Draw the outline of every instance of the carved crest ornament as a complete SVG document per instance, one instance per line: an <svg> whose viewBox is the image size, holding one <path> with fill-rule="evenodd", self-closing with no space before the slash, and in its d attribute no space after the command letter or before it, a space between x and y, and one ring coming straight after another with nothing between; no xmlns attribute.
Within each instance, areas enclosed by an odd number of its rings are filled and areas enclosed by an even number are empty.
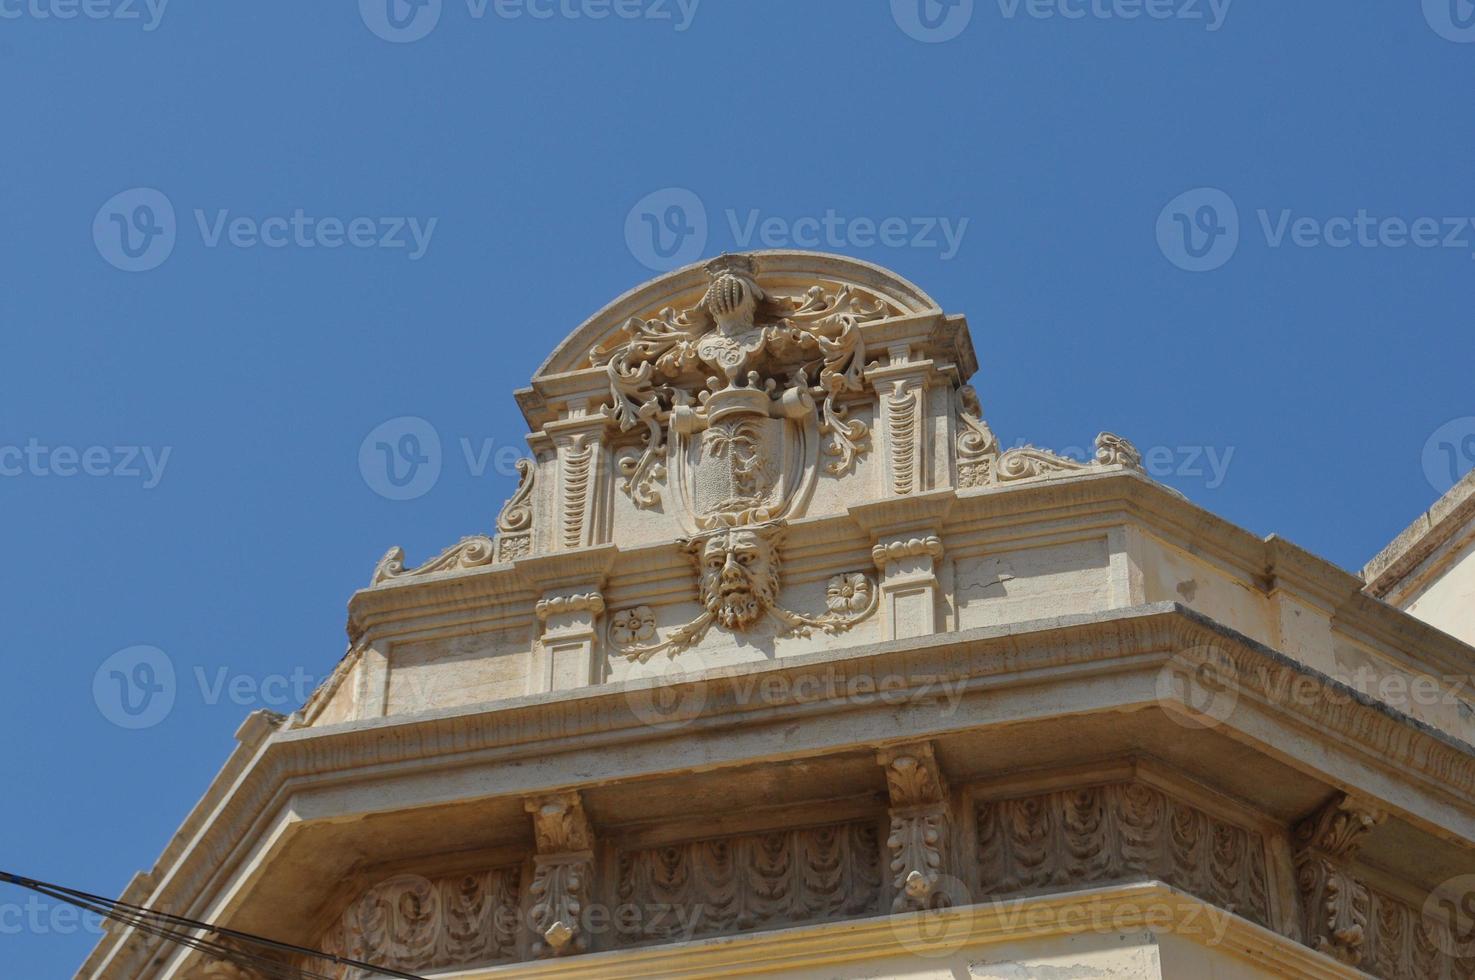
<svg viewBox="0 0 1475 980"><path fill-rule="evenodd" d="M875 587L862 572L837 576L829 582L826 612L809 617L778 606L781 570L779 551L785 519L803 513L823 455L830 475L846 474L869 445L869 427L848 415L843 397L863 391L866 360L860 325L897 314L886 301L851 286L813 286L801 297L783 297L760 287L752 258L728 255L708 265L710 285L697 305L679 313L668 308L652 319L630 318L616 339L591 351L590 362L608 370L612 403L605 411L624 433L644 427L643 446L620 462L621 488L638 508L661 507L663 482L691 536L682 542L696 573L703 613L659 642L640 642L654 631L629 629L630 611L617 616L610 638L624 656L644 661L660 651L674 655L700 641L715 624L734 632L749 630L769 615L777 619L786 633L841 632L870 616L877 607Z"/></svg>
<svg viewBox="0 0 1475 980"><path fill-rule="evenodd" d="M788 295L759 283L758 257L728 254L707 264L708 287L693 307L632 318L589 352L587 365L607 372L609 401L603 408L604 424L619 436L611 441L613 482L637 509L669 512L685 531L679 543L692 565L701 611L693 620L660 633L655 612L648 605L614 611L603 631L614 653L641 663L662 652L674 656L702 641L715 626L731 633L745 633L773 618L781 635L846 632L879 609L881 585L865 571L853 571L829 579L823 612L797 613L777 604L783 580L780 548L788 522L804 515L819 478L848 476L872 447L869 422L849 415L852 406L865 405L885 432L886 459L880 461L892 493L904 496L924 489L923 461L931 449L924 393L905 347L883 353L887 367L868 361L862 326L908 315L896 301L855 285L821 280ZM955 381L949 410L956 422L951 450L957 487L964 489L1063 475L1101 465L1140 468L1140 457L1130 443L1107 432L1097 437L1095 461L1081 462L1028 446L1004 450L983 419L975 392ZM422 566L406 570L403 551L391 548L375 569L372 585L526 558L534 552L534 461L523 460L519 487L498 518L496 536L471 536ZM568 550L586 543L584 513L595 492L596 446L580 435L560 457L552 507L557 528L540 530L541 540Z"/></svg>

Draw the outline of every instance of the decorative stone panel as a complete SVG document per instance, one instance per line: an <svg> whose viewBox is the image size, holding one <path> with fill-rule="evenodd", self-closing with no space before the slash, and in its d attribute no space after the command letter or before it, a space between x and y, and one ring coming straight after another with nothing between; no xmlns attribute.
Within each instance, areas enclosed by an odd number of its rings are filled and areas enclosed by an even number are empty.
<svg viewBox="0 0 1475 980"><path fill-rule="evenodd" d="M1257 832L1243 829L1136 781L981 803L976 810L980 893L984 896L1004 896L1067 887L1081 887L1146 878L1157 879L1264 926L1271 921L1264 838Z"/></svg>
<svg viewBox="0 0 1475 980"><path fill-rule="evenodd" d="M617 894L621 913L614 917L618 943L626 946L652 942L670 942L708 935L881 913L882 890L881 845L876 821L862 821L807 828L725 837L619 852Z"/></svg>
<svg viewBox="0 0 1475 980"><path fill-rule="evenodd" d="M453 967L505 962L516 959L520 869L514 866L431 878L402 874L377 884L353 902L322 939L317 947L330 954L410 973ZM378 975L318 960L305 965L314 972L338 980L370 980Z"/></svg>

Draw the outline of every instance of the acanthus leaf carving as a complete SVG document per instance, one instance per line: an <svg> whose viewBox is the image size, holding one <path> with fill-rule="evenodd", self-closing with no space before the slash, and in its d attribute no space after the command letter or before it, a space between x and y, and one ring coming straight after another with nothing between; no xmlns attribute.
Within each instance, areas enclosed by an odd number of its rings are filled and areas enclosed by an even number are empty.
<svg viewBox="0 0 1475 980"><path fill-rule="evenodd" d="M944 852L947 829L946 788L929 742L881 751L877 759L884 767L891 804L889 834L886 842L891 855L890 865L895 893L891 911L900 912L945 906L951 898L938 887L944 871Z"/></svg>
<svg viewBox="0 0 1475 980"><path fill-rule="evenodd" d="M593 831L577 793L564 793L525 801L525 808L532 815L537 851L534 861L534 875L528 891L533 901L529 910L530 924L535 935L531 950L536 957L559 956L587 951L590 942L582 926L582 916L589 899L593 875L592 850L594 843Z"/></svg>
<svg viewBox="0 0 1475 980"><path fill-rule="evenodd" d="M1307 944L1354 967L1364 961L1374 898L1366 883L1348 866L1352 856L1358 850L1367 834L1386 818L1386 813L1370 804L1341 793L1295 827L1297 885L1302 896Z"/></svg>

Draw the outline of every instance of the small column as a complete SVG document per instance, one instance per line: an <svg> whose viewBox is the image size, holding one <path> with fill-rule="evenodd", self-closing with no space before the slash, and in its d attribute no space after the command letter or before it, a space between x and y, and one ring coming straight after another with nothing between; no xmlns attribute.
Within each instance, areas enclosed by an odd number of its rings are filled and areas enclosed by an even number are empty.
<svg viewBox="0 0 1475 980"><path fill-rule="evenodd" d="M534 858L534 875L530 890L529 924L534 934L530 952L536 957L545 958L584 952L589 949L589 938L583 927L582 918L592 889L594 836L578 792L569 792L525 800L525 808L532 816L537 852Z"/></svg>
<svg viewBox="0 0 1475 980"><path fill-rule="evenodd" d="M1386 818L1386 814L1369 803L1341 793L1326 804L1322 809L1296 826L1294 833L1296 877L1301 897L1306 944L1353 967L1363 962L1372 899L1365 883L1351 873L1350 861L1368 833Z"/></svg>
<svg viewBox="0 0 1475 980"><path fill-rule="evenodd" d="M544 652L544 690L565 690L586 686L598 680L595 658L597 647L599 622L605 608L603 595L592 586L587 591L555 592L546 593L535 605L535 613L541 624L540 643Z"/></svg>
<svg viewBox="0 0 1475 980"><path fill-rule="evenodd" d="M897 639L930 635L938 631L937 617L939 584L936 575L936 566L943 553L942 540L936 533L920 537L893 537L873 546L872 557L881 575L880 583L881 597L891 637Z"/></svg>
<svg viewBox="0 0 1475 980"><path fill-rule="evenodd" d="M889 836L886 843L891 856L890 865L896 894L892 904L893 913L945 907L951 901L940 886L944 871L947 834L947 791L930 742L887 748L878 753L878 763L884 766L891 803Z"/></svg>

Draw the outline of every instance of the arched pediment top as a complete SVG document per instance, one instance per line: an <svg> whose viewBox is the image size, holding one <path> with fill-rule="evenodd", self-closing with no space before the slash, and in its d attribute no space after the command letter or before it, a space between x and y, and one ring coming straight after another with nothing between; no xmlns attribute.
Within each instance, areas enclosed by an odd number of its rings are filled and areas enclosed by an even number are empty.
<svg viewBox="0 0 1475 980"><path fill-rule="evenodd" d="M938 304L917 286L884 267L845 256L810 251L774 250L744 253L753 263L763 288L776 293L801 297L817 286L829 292L835 287L854 287L886 302L895 316L940 311ZM582 323L558 345L536 372L532 382L591 368L590 351L618 336L632 317L653 318L663 309L684 310L698 305L712 281L707 269L712 260L704 260L652 279L622 295Z"/></svg>

